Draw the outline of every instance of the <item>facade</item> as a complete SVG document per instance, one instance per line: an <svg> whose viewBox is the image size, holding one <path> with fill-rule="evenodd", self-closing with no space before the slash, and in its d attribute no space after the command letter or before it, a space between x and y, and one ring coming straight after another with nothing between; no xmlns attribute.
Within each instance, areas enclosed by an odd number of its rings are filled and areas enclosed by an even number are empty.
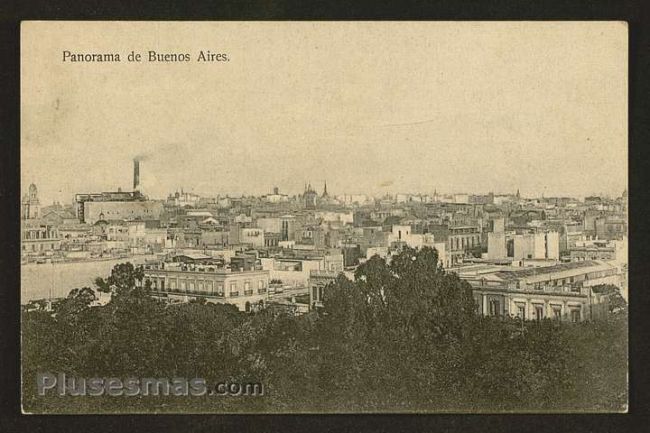
<svg viewBox="0 0 650 433"><path fill-rule="evenodd" d="M566 263L545 267L523 268L502 267L486 272L464 272L459 270L460 277L470 283L473 289L477 312L487 316L513 316L528 320L539 320L547 318L575 322L590 319L591 307L595 301L590 287L600 284L612 284L620 286L621 279L616 267L600 261L587 261L585 262Z"/></svg>
<svg viewBox="0 0 650 433"><path fill-rule="evenodd" d="M55 226L45 223L37 221L23 223L21 229L21 257L51 255L53 252L61 249L61 241L58 230Z"/></svg>
<svg viewBox="0 0 650 433"><path fill-rule="evenodd" d="M309 278L309 294L310 298L309 302L310 308L321 307L322 305L325 289L326 286L334 281L341 272L329 271L311 271Z"/></svg>
<svg viewBox="0 0 650 433"><path fill-rule="evenodd" d="M286 285L297 287L307 287L311 272L315 271L342 272L344 268L344 258L343 254L333 252L321 255L305 256L264 258L260 259L262 264L262 268L269 271L271 279L280 280Z"/></svg>
<svg viewBox="0 0 650 433"><path fill-rule="evenodd" d="M309 283L309 294L310 298L309 302L310 308L323 307L323 300L327 285L335 281L338 276L342 274L350 280L354 280L354 274L350 272L340 271L317 270L310 272Z"/></svg>
<svg viewBox="0 0 650 433"><path fill-rule="evenodd" d="M175 263L163 262L151 263L144 266L145 282L150 281L151 289L155 295L172 300L185 300L193 298L204 298L209 302L233 304L242 311L249 311L257 307L261 303L265 305L268 299L269 272L261 269L239 270L224 268L219 262L208 256L193 259Z"/></svg>
<svg viewBox="0 0 650 433"><path fill-rule="evenodd" d="M449 233L447 243L448 250L447 254L449 258L451 267L461 262L468 251L481 246L481 233L479 227L475 226L456 226L454 227L449 227Z"/></svg>
<svg viewBox="0 0 650 433"><path fill-rule="evenodd" d="M265 241L264 230L257 228L241 228L240 231L239 243L249 245L254 248L261 248L265 246Z"/></svg>
<svg viewBox="0 0 650 433"><path fill-rule="evenodd" d="M599 260L612 261L619 263L627 263L627 256L628 252L627 243L627 236L621 240L612 240L578 241L568 250L570 259L572 261Z"/></svg>
<svg viewBox="0 0 650 433"><path fill-rule="evenodd" d="M135 219L148 220L155 220L159 219L163 211L163 203L155 201L87 201L83 203L83 223L92 224L102 219L113 220L131 220Z"/></svg>
<svg viewBox="0 0 650 433"><path fill-rule="evenodd" d="M548 259L555 260L559 259L559 233L555 232L548 232L544 233L532 233L519 235L515 235L513 239L514 243L513 257L515 260L530 259Z"/></svg>

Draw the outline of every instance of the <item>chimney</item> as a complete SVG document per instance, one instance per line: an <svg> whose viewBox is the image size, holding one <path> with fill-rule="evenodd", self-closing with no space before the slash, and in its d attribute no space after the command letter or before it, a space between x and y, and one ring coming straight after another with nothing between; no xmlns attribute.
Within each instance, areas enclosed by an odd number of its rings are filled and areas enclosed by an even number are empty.
<svg viewBox="0 0 650 433"><path fill-rule="evenodd" d="M138 190L140 182L139 166L139 162L138 158L133 160L134 165L133 170L133 190L136 191Z"/></svg>

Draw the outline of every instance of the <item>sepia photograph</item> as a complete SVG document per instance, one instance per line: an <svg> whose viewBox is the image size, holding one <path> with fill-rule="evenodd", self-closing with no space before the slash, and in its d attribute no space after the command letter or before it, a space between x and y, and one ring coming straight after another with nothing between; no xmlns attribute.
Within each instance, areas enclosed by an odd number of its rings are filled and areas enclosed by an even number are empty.
<svg viewBox="0 0 650 433"><path fill-rule="evenodd" d="M397 414L628 413L628 24L621 21L150 21L22 21L20 32L20 276L21 402L23 414Z"/></svg>

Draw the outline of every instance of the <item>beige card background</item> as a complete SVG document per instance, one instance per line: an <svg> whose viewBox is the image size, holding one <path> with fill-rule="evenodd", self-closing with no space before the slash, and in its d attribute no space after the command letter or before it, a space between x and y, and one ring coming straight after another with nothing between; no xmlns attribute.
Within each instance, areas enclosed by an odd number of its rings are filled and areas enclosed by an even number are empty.
<svg viewBox="0 0 650 433"><path fill-rule="evenodd" d="M333 193L458 192L511 192L519 188L525 195L586 195L597 193L620 195L627 183L627 24L614 22L520 22L514 23L406 22L22 22L22 186L37 182L43 203L70 202L74 193L130 187L131 158L138 154L149 156L142 173L143 191L155 199L181 187L199 193L267 193L275 184L288 193L300 193L306 180L318 185L325 180ZM75 63L62 60L64 49L74 53L119 53L121 63ZM149 49L161 53L189 53L190 63L146 62ZM201 50L228 54L229 62L202 63L195 61ZM144 56L140 64L126 61L131 50Z"/></svg>

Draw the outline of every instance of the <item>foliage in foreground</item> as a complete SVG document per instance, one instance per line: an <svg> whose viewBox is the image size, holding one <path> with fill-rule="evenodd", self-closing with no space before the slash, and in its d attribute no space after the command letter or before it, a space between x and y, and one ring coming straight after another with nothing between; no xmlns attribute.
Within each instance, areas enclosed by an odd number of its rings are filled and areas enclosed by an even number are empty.
<svg viewBox="0 0 650 433"><path fill-rule="evenodd" d="M355 283L341 276L327 288L323 310L297 317L270 308L255 314L240 313L234 306L205 303L166 305L151 298L135 281L142 279L142 272L131 265L120 265L107 280L97 279L99 290L113 292L112 300L105 306L92 307L92 289L75 289L52 313L40 310L22 312L23 356L23 404L26 411L54 413L89 412L254 412L473 411L624 411L627 400L627 315L624 311L597 322L570 324L549 321L522 323L515 320L493 320L475 315L470 286L437 266L437 251L426 248L419 251L407 249L388 265L376 256L358 268ZM65 373L69 377L153 377L158 378L201 377L213 382L263 383L264 397L232 397L111 397L37 396L35 380L37 372Z"/></svg>

